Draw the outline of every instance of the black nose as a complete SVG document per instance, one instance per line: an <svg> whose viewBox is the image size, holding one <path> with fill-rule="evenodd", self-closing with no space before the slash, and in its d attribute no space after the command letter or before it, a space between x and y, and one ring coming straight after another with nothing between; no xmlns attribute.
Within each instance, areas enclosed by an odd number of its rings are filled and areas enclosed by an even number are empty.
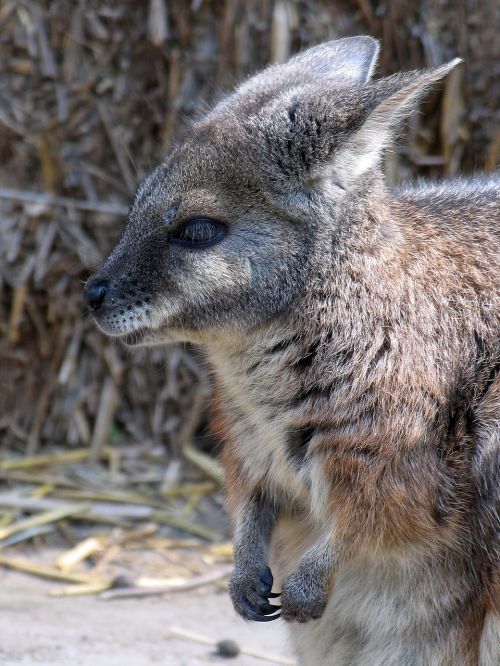
<svg viewBox="0 0 500 666"><path fill-rule="evenodd" d="M103 281L99 281L95 282L91 282L87 283L85 290L85 296L91 310L94 311L98 310L101 306L109 289L107 282Z"/></svg>

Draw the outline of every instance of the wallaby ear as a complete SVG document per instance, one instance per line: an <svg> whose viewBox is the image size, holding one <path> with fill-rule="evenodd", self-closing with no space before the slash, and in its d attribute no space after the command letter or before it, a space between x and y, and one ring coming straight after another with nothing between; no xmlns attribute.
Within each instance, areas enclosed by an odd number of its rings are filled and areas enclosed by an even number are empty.
<svg viewBox="0 0 500 666"><path fill-rule="evenodd" d="M358 176L379 161L385 147L390 144L401 122L415 111L420 100L433 85L445 76L462 61L459 57L433 70L411 72L400 75L395 75L374 83L375 97L382 99L370 113L362 125L348 140L346 145L340 152L339 159L345 161L345 166L352 177Z"/></svg>
<svg viewBox="0 0 500 666"><path fill-rule="evenodd" d="M364 84L368 81L374 70L379 50L379 42L370 36L359 36L340 39L320 44L297 54L285 63L272 65L242 83L230 99L238 100L244 97L263 98L274 96L281 91L309 84L317 84L326 87L344 87ZM219 103L219 109L227 105L227 99Z"/></svg>
<svg viewBox="0 0 500 666"><path fill-rule="evenodd" d="M308 49L294 56L283 66L291 71L301 70L301 73L310 75L311 79L324 79L328 81L343 81L347 84L364 84L371 76L376 63L379 51L379 42L370 36L358 36L339 39L324 43Z"/></svg>

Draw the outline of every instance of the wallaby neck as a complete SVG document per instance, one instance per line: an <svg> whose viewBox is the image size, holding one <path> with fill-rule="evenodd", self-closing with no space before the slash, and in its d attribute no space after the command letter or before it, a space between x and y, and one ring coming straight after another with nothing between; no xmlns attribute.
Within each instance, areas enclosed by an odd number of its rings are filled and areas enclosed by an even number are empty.
<svg viewBox="0 0 500 666"><path fill-rule="evenodd" d="M208 344L208 356L218 376L232 391L240 385L248 391L249 385L265 392L267 386L271 391L271 405L283 394L287 395L294 382L289 369L296 362L299 370L310 365L304 358L312 360L319 348L328 347L329 354L342 353L349 344L351 332L356 327L352 317L356 300L355 290L360 286L365 263L371 265L371 269L394 261L395 248L402 240L398 222L390 216L391 195L381 182L374 187L373 181L369 190L359 192L354 200L346 199L342 207L330 211L330 217L316 222L321 228L310 256L305 258L310 275L303 288L287 311L265 326L239 334L222 333L212 336ZM334 230L343 225L336 218L349 216L351 229L347 235ZM384 294L374 289L371 308L376 311ZM369 303L363 324L372 327ZM357 264L358 271L352 272L352 264Z"/></svg>

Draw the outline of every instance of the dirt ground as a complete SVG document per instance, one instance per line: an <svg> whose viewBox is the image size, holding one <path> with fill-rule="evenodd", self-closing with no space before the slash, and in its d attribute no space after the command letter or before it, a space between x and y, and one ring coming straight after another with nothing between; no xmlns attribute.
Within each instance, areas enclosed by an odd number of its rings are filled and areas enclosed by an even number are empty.
<svg viewBox="0 0 500 666"><path fill-rule="evenodd" d="M235 615L226 592L216 591L212 588L145 599L104 601L92 596L53 598L48 595L54 584L36 579L20 573L0 569L0 665L5 666L27 666L44 664L53 666L143 666L157 664L167 666L192 666L210 664L214 666L225 663L241 666L254 666L274 663L243 655L230 659L215 656L212 646L171 636L170 627L177 627L215 640L232 639L241 647L264 651L268 656L291 657L291 650L287 643L286 628L280 620L268 624L246 623Z"/></svg>

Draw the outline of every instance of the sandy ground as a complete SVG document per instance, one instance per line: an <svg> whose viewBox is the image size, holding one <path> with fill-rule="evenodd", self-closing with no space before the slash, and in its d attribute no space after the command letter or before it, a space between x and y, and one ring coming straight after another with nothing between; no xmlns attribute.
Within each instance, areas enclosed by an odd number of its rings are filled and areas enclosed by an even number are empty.
<svg viewBox="0 0 500 666"><path fill-rule="evenodd" d="M166 595L162 597L133 600L102 601L95 597L52 598L47 594L55 585L18 573L0 569L0 664L4 666L44 664L54 666L143 666L157 664L168 666L234 664L241 666L254 666L273 663L241 655L232 659L217 657L210 646L169 636L169 628L173 626L201 634L214 640L233 639L242 647L262 650L270 655L291 656L291 650L287 645L286 628L280 620L268 624L247 623L236 616L226 593L210 589Z"/></svg>

